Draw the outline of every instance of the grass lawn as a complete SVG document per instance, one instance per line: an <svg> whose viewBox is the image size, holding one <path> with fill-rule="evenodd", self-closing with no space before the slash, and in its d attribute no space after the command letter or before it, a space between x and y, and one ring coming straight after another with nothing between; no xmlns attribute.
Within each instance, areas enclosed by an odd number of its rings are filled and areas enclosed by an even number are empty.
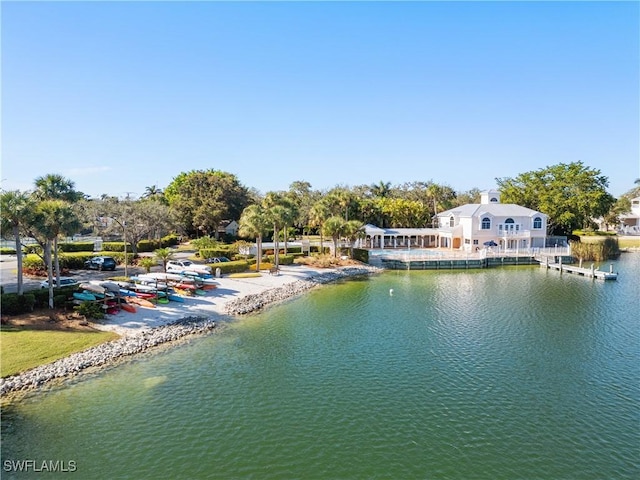
<svg viewBox="0 0 640 480"><path fill-rule="evenodd" d="M640 238L621 238L623 239L619 239L619 247L622 248L640 248Z"/></svg>
<svg viewBox="0 0 640 480"><path fill-rule="evenodd" d="M33 329L29 327L3 325L0 331L0 376L5 377L18 373L43 364L49 363L71 354L114 339L118 338L118 335L112 332L90 331L74 331Z"/></svg>

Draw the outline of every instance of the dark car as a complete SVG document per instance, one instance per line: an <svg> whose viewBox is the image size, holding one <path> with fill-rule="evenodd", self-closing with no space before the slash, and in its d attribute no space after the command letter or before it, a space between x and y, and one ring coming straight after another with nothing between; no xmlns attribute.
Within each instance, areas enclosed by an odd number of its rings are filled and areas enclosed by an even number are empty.
<svg viewBox="0 0 640 480"><path fill-rule="evenodd" d="M113 257L105 256L98 256L84 262L85 268L89 269L106 270L110 270L114 271L116 268L116 262Z"/></svg>
<svg viewBox="0 0 640 480"><path fill-rule="evenodd" d="M224 257L214 257L206 259L206 263L220 263L227 262L231 261L228 258Z"/></svg>

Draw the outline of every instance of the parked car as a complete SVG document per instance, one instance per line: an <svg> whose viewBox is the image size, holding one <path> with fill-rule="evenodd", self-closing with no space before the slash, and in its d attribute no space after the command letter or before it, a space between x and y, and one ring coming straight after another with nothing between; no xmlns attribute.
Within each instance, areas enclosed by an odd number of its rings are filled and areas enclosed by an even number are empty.
<svg viewBox="0 0 640 480"><path fill-rule="evenodd" d="M186 270L191 271L206 273L211 273L211 267L201 264L197 264L188 260L171 260L167 262L167 266L166 268L167 272L179 273Z"/></svg>
<svg viewBox="0 0 640 480"><path fill-rule="evenodd" d="M228 258L224 257L214 257L206 259L206 263L222 263L231 261Z"/></svg>
<svg viewBox="0 0 640 480"><path fill-rule="evenodd" d="M117 263L113 257L105 256L98 256L90 259L84 262L85 268L89 269L104 270L110 270L115 271Z"/></svg>
<svg viewBox="0 0 640 480"><path fill-rule="evenodd" d="M60 283L61 287L78 286L79 284L74 278L66 277L61 277L60 279ZM40 282L40 286L42 289L49 288L49 284L48 280L43 280L45 281ZM53 286L56 287L56 282L54 277L53 282Z"/></svg>

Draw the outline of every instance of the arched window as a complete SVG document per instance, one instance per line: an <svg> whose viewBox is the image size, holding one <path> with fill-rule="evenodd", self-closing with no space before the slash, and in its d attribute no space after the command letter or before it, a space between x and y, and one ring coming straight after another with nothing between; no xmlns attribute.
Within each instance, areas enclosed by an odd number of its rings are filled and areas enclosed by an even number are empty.
<svg viewBox="0 0 640 480"><path fill-rule="evenodd" d="M454 216L450 216L449 221L449 227L454 227L455 225L455 220Z"/></svg>
<svg viewBox="0 0 640 480"><path fill-rule="evenodd" d="M493 196L490 200L490 202L495 203L499 202L498 201L498 199L494 197Z"/></svg>
<svg viewBox="0 0 640 480"><path fill-rule="evenodd" d="M504 223L507 224L511 224L515 223L513 219L511 218L507 218Z"/></svg>
<svg viewBox="0 0 640 480"><path fill-rule="evenodd" d="M483 219L482 217L481 229L483 230L487 230L491 229L491 222L490 218L486 217L484 217Z"/></svg>
<svg viewBox="0 0 640 480"><path fill-rule="evenodd" d="M536 229L541 229L542 227L542 219L539 217L535 217L533 221L533 228Z"/></svg>

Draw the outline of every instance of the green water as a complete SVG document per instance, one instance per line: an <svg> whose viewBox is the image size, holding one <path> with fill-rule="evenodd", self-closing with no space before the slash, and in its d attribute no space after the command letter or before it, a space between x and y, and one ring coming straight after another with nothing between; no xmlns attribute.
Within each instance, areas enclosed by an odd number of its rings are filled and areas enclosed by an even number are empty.
<svg viewBox="0 0 640 480"><path fill-rule="evenodd" d="M134 360L6 407L2 418L2 478L165 479L640 479L640 254L627 254L614 265L621 275L617 282L601 282L531 267L514 267L477 271L391 272L369 279L326 286L254 316L233 322L220 332ZM15 473L6 462L24 460L74 462L74 473Z"/></svg>

